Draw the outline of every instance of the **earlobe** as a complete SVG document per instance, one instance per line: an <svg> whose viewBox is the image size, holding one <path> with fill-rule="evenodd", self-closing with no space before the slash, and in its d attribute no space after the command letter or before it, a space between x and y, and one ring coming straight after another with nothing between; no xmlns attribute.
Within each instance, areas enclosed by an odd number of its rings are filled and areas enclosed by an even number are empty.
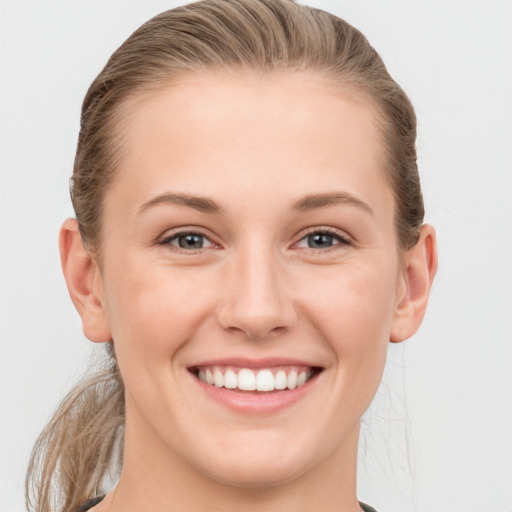
<svg viewBox="0 0 512 512"><path fill-rule="evenodd" d="M418 329L423 319L428 301L432 283L437 270L437 251L435 231L431 225L422 225L420 233L420 237L416 245L406 252L404 256L403 280L404 286L395 312L390 335L390 340L395 343L403 341L412 336Z"/></svg>
<svg viewBox="0 0 512 512"><path fill-rule="evenodd" d="M97 263L91 254L85 249L78 227L77 219L67 219L62 226L59 238L59 245L62 269L72 301L81 317L84 334L90 340L94 342L103 342L110 341L112 337L105 308L102 277Z"/></svg>

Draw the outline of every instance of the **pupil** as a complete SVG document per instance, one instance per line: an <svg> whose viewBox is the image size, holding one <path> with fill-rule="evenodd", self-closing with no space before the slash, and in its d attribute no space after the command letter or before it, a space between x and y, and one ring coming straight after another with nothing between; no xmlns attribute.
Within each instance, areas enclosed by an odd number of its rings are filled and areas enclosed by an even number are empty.
<svg viewBox="0 0 512 512"><path fill-rule="evenodd" d="M203 236L195 234L190 234L179 237L179 246L186 249L190 248L197 249L202 248L203 244Z"/></svg>
<svg viewBox="0 0 512 512"><path fill-rule="evenodd" d="M332 246L333 240L333 236L328 234L322 233L311 235L308 238L308 246L311 248L321 248L328 247Z"/></svg>

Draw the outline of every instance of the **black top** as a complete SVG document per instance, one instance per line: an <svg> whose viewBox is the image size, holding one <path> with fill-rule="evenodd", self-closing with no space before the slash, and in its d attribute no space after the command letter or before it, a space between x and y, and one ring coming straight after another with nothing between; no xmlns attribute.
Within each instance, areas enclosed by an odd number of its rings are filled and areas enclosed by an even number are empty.
<svg viewBox="0 0 512 512"><path fill-rule="evenodd" d="M95 498L94 498L87 501L82 504L77 510L77 512L85 512L100 502L105 496L100 496ZM370 506L363 503L359 503L364 512L377 512L375 509Z"/></svg>
<svg viewBox="0 0 512 512"><path fill-rule="evenodd" d="M76 512L85 512L96 505L97 504L106 496L104 495L102 496L96 497L88 500L81 505L80 506L77 510Z"/></svg>

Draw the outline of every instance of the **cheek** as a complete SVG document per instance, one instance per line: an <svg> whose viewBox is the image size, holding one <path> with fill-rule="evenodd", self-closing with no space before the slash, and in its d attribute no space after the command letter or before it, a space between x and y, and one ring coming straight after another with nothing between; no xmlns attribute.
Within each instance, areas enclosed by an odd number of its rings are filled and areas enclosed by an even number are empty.
<svg viewBox="0 0 512 512"><path fill-rule="evenodd" d="M183 399L177 390L176 380L184 369L180 365L180 351L188 344L211 311L211 296L200 286L204 279L192 280L192 275L161 266L124 265L120 263L117 270L110 272L111 279L107 289L111 330L118 362L125 385L127 399L148 424L156 420L146 415L159 411L166 423L177 417L173 407ZM134 270L127 274L129 268Z"/></svg>
<svg viewBox="0 0 512 512"><path fill-rule="evenodd" d="M315 318L314 322L333 352L333 357L339 369L338 377L347 385L364 381L365 385L361 388L377 388L384 367L395 306L396 294L397 266L390 264L361 267L354 265L341 271L336 271L325 279L324 286L312 288L309 294L310 304L315 306L315 311L310 315Z"/></svg>
<svg viewBox="0 0 512 512"><path fill-rule="evenodd" d="M350 339L345 339L344 332L348 338L360 339L365 344L371 344L377 341L382 336L368 336L370 332L388 335L395 308L397 275L396 266L392 265L360 265L356 263L340 269L334 268L329 272L324 274L321 280L316 279L316 286L309 286L303 300L316 309L318 318L317 323L323 326L333 334L337 331L342 342L349 343Z"/></svg>
<svg viewBox="0 0 512 512"><path fill-rule="evenodd" d="M118 352L125 352L137 357L140 361L144 360L161 361L165 364L169 364L170 357L193 335L194 331L212 308L211 293L201 284L205 282L197 272L177 271L163 265L144 266L141 261L126 261L120 263L118 267L110 273L111 279L107 288L108 313L115 345Z"/></svg>

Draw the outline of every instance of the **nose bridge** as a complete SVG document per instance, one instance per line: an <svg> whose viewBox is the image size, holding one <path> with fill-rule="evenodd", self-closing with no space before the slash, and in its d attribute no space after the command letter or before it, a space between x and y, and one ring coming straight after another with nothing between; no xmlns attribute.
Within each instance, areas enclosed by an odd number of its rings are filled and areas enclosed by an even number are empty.
<svg viewBox="0 0 512 512"><path fill-rule="evenodd" d="M286 286L280 260L274 249L267 240L259 242L255 239L251 242L246 243L235 252L229 264L229 276L226 283L226 292L225 301L221 309L220 320L224 328L242 331L250 338L258 339L280 331L291 325L295 318L295 313L292 299Z"/></svg>

